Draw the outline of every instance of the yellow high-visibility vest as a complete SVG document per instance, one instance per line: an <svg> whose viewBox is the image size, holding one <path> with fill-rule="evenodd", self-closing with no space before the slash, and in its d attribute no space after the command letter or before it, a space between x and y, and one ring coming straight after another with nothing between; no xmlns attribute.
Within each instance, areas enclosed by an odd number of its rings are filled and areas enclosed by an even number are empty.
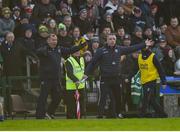
<svg viewBox="0 0 180 132"><path fill-rule="evenodd" d="M159 78L159 75L156 68L153 63L153 58L155 54L153 53L145 60L142 59L142 54L139 54L138 59L138 63L141 74L141 83L144 84L148 82L153 81Z"/></svg>
<svg viewBox="0 0 180 132"><path fill-rule="evenodd" d="M84 74L85 65L84 58L82 57L80 57L80 64L71 56L66 60L69 61L71 63L73 70L74 77L75 76L79 79L77 80L81 80ZM76 85L75 84L67 75L67 72L66 74L66 90L74 90L76 89ZM85 86L85 82L81 82L78 88L79 89L83 89Z"/></svg>

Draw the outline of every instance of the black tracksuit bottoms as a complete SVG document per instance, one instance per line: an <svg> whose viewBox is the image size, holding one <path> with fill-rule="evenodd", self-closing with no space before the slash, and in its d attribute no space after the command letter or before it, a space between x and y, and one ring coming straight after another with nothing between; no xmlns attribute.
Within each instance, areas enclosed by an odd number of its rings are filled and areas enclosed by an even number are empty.
<svg viewBox="0 0 180 132"><path fill-rule="evenodd" d="M143 91L142 106L140 112L141 112L140 114L142 117L145 116L145 115L147 111L148 106L152 106L158 116L166 116L166 114L163 109L163 108L158 101L156 97L156 81L153 81L149 82L143 85Z"/></svg>
<svg viewBox="0 0 180 132"><path fill-rule="evenodd" d="M110 97L110 101L109 116L113 118L116 118L119 113L120 113L121 99L121 94L120 83L120 79L118 77L112 78L101 78L100 87L100 99L98 105L98 116L103 116L105 113L105 109L106 101L108 96Z"/></svg>
<svg viewBox="0 0 180 132"><path fill-rule="evenodd" d="M39 119L43 119L45 117L45 113L47 112L50 115L54 115L55 111L57 108L61 99L61 96L62 92L60 86L60 84L58 80L45 80L41 81L41 86L40 95L38 99L36 111L36 118ZM48 94L50 93L51 97L51 102L48 107L47 110L46 110Z"/></svg>

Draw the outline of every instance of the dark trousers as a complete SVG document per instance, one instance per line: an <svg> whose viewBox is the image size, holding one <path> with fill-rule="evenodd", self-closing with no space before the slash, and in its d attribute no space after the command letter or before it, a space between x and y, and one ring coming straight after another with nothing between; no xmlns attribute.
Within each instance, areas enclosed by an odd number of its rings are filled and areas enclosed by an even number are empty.
<svg viewBox="0 0 180 132"><path fill-rule="evenodd" d="M132 110L133 105L131 95L131 82L125 82L124 78L122 81L122 91L121 89L122 93L122 96L121 94L122 98L122 110L125 111L126 111L126 103L128 107L128 111Z"/></svg>
<svg viewBox="0 0 180 132"><path fill-rule="evenodd" d="M121 110L120 111L121 101L121 95L120 84L120 80L117 78L106 79L102 78L100 84L100 98L98 106L98 116L103 116L105 113L105 109L106 101L108 96L110 97L110 101L109 116L113 118L117 117L117 114L119 114Z"/></svg>
<svg viewBox="0 0 180 132"><path fill-rule="evenodd" d="M156 94L156 81L152 81L152 82L147 83L143 85L143 93L142 104L141 111L140 109L141 115L142 117L146 115L147 111L147 108L150 106L152 106L158 116L166 116L166 114L163 109L163 107L162 107L157 99Z"/></svg>
<svg viewBox="0 0 180 132"><path fill-rule="evenodd" d="M45 113L47 112L49 115L53 115L55 112L55 111L59 104L61 98L60 95L61 95L60 84L58 80L45 80L41 81L41 86L40 95L38 99L36 113L36 118L40 118L40 119L45 117ZM49 105L47 110L46 111L47 102L48 95L50 92L51 98L52 99L50 104Z"/></svg>
<svg viewBox="0 0 180 132"><path fill-rule="evenodd" d="M67 112L66 117L67 115L67 119L73 119L77 118L76 109L77 107L76 106L75 91L77 90L66 90L66 98ZM80 103L80 107L81 117L83 116L84 112L84 89L80 89L79 91L78 89L80 96L80 100L79 98Z"/></svg>

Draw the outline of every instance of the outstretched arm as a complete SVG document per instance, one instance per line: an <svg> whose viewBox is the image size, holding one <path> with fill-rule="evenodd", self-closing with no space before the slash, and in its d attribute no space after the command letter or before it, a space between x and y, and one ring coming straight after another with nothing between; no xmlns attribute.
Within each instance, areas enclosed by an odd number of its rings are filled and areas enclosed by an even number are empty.
<svg viewBox="0 0 180 132"><path fill-rule="evenodd" d="M121 52L121 55L126 55L130 53L132 53L136 51L140 50L144 48L147 48L152 45L152 41L150 40L146 40L145 43L138 44L133 46L127 47L120 47L121 49L120 48Z"/></svg>
<svg viewBox="0 0 180 132"><path fill-rule="evenodd" d="M61 47L62 56L63 55L67 55L72 54L80 50L86 46L87 46L87 43L81 43L81 44L77 46L73 46L70 48Z"/></svg>

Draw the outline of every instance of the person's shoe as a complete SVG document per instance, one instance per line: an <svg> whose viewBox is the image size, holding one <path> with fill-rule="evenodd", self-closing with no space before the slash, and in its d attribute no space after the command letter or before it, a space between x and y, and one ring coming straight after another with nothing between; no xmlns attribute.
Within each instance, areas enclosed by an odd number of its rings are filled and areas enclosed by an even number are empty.
<svg viewBox="0 0 180 132"><path fill-rule="evenodd" d="M120 112L117 117L118 118L122 119L123 118L124 118L122 114Z"/></svg>
<svg viewBox="0 0 180 132"><path fill-rule="evenodd" d="M51 114L50 116L47 112L45 115L47 118L48 119L54 119Z"/></svg>

